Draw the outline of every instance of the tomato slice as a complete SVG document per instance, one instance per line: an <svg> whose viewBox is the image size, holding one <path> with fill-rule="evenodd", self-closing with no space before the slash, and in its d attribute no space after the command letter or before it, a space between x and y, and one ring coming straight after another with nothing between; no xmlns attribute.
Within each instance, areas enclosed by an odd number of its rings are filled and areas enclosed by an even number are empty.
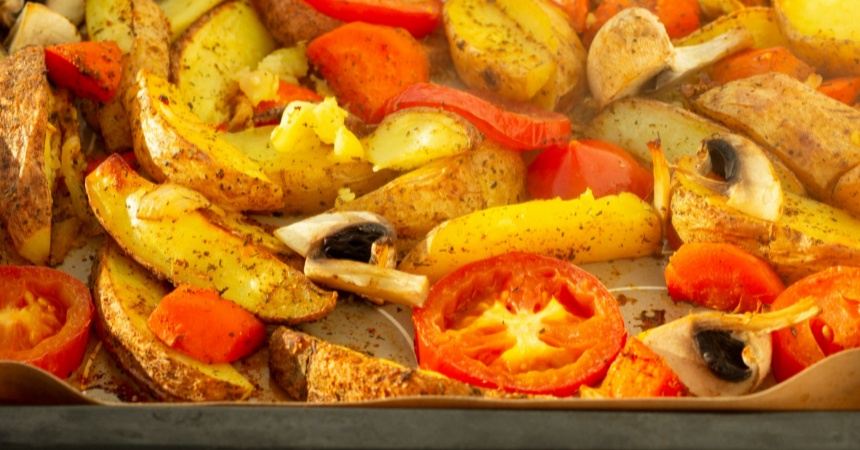
<svg viewBox="0 0 860 450"><path fill-rule="evenodd" d="M442 0L302 0L318 11L332 18L346 22L364 22L379 25L404 28L416 38L420 39L431 33L440 23L442 8Z"/></svg>
<svg viewBox="0 0 860 450"><path fill-rule="evenodd" d="M513 252L465 265L443 278L432 287L424 307L416 309L413 315L416 337L416 349L420 367L478 386L503 389L512 392L569 396L575 394L581 386L599 381L623 346L627 335L620 309L615 299L594 276L567 262L534 254Z"/></svg>
<svg viewBox="0 0 860 450"><path fill-rule="evenodd" d="M511 101L488 93L480 92L467 92L444 86L427 83L415 83L387 101L385 108L385 114L409 107L440 107L460 115L469 121L490 139L509 148L517 150L531 150L566 145L572 135L570 119L565 115L545 110L530 104Z"/></svg>
<svg viewBox="0 0 860 450"><path fill-rule="evenodd" d="M90 291L84 283L70 275L54 269L30 266L0 266L0 277L3 287L0 297L0 360L10 360L24 362L41 368L61 378L67 378L80 364L87 344L94 307Z"/></svg>
<svg viewBox="0 0 860 450"><path fill-rule="evenodd" d="M640 165L633 157L622 148L608 142L596 140L575 140L563 148L549 148L538 155L528 168L527 177L527 187L531 196L536 199L551 199L557 197L567 200L578 197L590 188L596 198L626 192L630 192L645 200L650 196L653 190L653 174Z"/></svg>
<svg viewBox="0 0 860 450"><path fill-rule="evenodd" d="M777 381L784 381L809 366L832 354L847 349L860 347L860 268L835 266L804 278L790 286L773 302L772 309L777 310L785 308L804 298L813 297L817 299L821 312L818 316L799 324L773 333L773 373Z"/></svg>

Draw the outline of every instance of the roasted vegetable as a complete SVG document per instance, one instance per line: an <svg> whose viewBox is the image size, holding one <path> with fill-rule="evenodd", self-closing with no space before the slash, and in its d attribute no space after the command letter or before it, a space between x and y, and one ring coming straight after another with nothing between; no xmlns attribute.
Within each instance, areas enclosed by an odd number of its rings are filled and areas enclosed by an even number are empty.
<svg viewBox="0 0 860 450"><path fill-rule="evenodd" d="M820 2L812 0L773 0L773 6L779 27L788 40L790 49L796 54L817 68L819 72L827 76L837 76L860 75L860 32L854 21L847 19L860 16L860 3L847 1L829 2L825 8Z"/></svg>
<svg viewBox="0 0 860 450"><path fill-rule="evenodd" d="M277 43L283 47L289 47L303 41L309 41L344 24L339 20L331 18L321 13L302 0L252 0L253 6L259 13L266 27L270 32Z"/></svg>
<svg viewBox="0 0 860 450"><path fill-rule="evenodd" d="M129 169L118 155L113 155L87 177L87 191L93 211L106 230L129 255L155 273L177 284L183 283L215 289L224 297L237 303L267 322L296 323L321 318L335 307L336 294L316 287L305 276L253 243L213 224L196 210L211 206L206 199L192 191L169 185L154 185Z"/></svg>
<svg viewBox="0 0 860 450"><path fill-rule="evenodd" d="M162 298L170 292L170 288L143 267L125 255L119 247L109 240L100 250L92 272L91 281L97 313L96 328L107 350L112 354L128 374L162 400L202 401L241 400L248 397L254 390L254 386L229 364L209 365L171 349L154 335L147 326L147 320Z"/></svg>

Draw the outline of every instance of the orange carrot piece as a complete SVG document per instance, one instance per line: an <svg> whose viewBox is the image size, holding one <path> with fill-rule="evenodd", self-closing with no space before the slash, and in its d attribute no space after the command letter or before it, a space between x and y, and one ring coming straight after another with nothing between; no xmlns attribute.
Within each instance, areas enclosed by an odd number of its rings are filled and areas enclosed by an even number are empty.
<svg viewBox="0 0 860 450"><path fill-rule="evenodd" d="M306 50L306 55L320 72L337 95L340 104L369 124L376 124L382 119L385 102L411 84L429 81L429 64L426 52L416 40L405 30L360 22L353 22L344 25L311 41Z"/></svg>
<svg viewBox="0 0 860 450"><path fill-rule="evenodd" d="M634 337L629 337L618 356L611 365L603 382L597 391L604 397L609 398L677 397L686 396L688 392L686 387L661 356L655 353L643 343Z"/></svg>
<svg viewBox="0 0 860 450"><path fill-rule="evenodd" d="M860 77L847 77L845 78L838 78L825 81L818 87L818 91L823 93L828 96L848 105L852 105L860 101Z"/></svg>
<svg viewBox="0 0 860 450"><path fill-rule="evenodd" d="M647 9L656 15L660 21L665 27L670 39L676 39L686 36L699 28L701 24L701 9L697 0L604 0L594 11L594 19L585 30L583 34L583 42L588 48L600 27L621 10L632 7L639 7Z"/></svg>
<svg viewBox="0 0 860 450"><path fill-rule="evenodd" d="M270 125L279 123L283 111L292 101L321 102L323 99L317 93L304 87L280 80L278 91L275 99L262 101L254 107L254 122L255 126L259 126Z"/></svg>
<svg viewBox="0 0 860 450"><path fill-rule="evenodd" d="M164 297L147 320L147 325L154 334L169 346L205 363L228 363L249 355L262 345L266 336L266 329L264 324L252 314L231 301L223 299L215 290L185 285L181 285Z"/></svg>
<svg viewBox="0 0 860 450"><path fill-rule="evenodd" d="M723 311L749 312L758 311L763 304L771 304L786 287L770 265L760 258L732 244L724 243L685 243L672 256L665 270L665 277L670 296L676 301L689 301L713 309Z"/></svg>
<svg viewBox="0 0 860 450"><path fill-rule="evenodd" d="M46 47L45 52L45 60L49 79L57 86L69 89L80 97L102 102L108 101L115 95L120 83L122 72L122 52L116 43L112 41L83 41L85 42L59 44Z"/></svg>
<svg viewBox="0 0 860 450"><path fill-rule="evenodd" d="M569 22L577 33L585 32L590 0L554 0L552 1L566 13L567 13Z"/></svg>
<svg viewBox="0 0 860 450"><path fill-rule="evenodd" d="M784 47L773 47L762 49L748 49L725 58L715 64L712 73L712 80L721 84L755 75L773 72L783 73L799 80L804 81L814 73L815 69L798 58Z"/></svg>

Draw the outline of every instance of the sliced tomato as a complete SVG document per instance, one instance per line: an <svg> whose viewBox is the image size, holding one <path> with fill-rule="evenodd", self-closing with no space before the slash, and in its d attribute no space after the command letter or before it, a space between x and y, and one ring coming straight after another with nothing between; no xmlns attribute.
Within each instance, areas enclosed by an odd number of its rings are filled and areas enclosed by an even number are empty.
<svg viewBox="0 0 860 450"><path fill-rule="evenodd" d="M346 22L363 22L394 27L404 28L416 38L420 39L429 34L440 24L442 9L442 0L302 0L316 10L332 18Z"/></svg>
<svg viewBox="0 0 860 450"><path fill-rule="evenodd" d="M514 252L483 260L462 267L433 284L424 307L416 309L413 315L416 337L416 349L420 367L478 386L503 389L507 391L562 396L574 395L581 386L596 383L602 378L624 344L627 334L619 306L613 297L594 276L567 262L534 254Z"/></svg>
<svg viewBox="0 0 860 450"><path fill-rule="evenodd" d="M536 199L549 199L557 197L564 199L577 198L589 188L596 197L617 194L621 192L630 192L643 199L647 199L653 191L653 174L644 168L625 150L611 143L595 140L575 140L563 148L551 148L543 151L529 166L527 174L527 187L531 196Z"/></svg>
<svg viewBox="0 0 860 450"><path fill-rule="evenodd" d="M24 362L41 368L61 378L66 378L80 365L87 344L94 307L90 291L84 283L70 275L55 269L30 266L0 266L0 277L3 287L0 297L0 360L10 360Z"/></svg>
<svg viewBox="0 0 860 450"><path fill-rule="evenodd" d="M754 312L760 310L762 305L770 305L785 290L785 286L775 271L767 262L735 245L727 243L688 243L682 245L672 256L665 270L665 277L669 294L674 301L689 301L712 309L729 312Z"/></svg>
<svg viewBox="0 0 860 450"><path fill-rule="evenodd" d="M817 299L822 312L817 316L799 324L773 333L773 373L777 381L783 381L824 358L842 350L860 347L860 268L835 266L804 278L790 286L775 300L772 306L773 311L783 309L804 298L812 297Z"/></svg>
<svg viewBox="0 0 860 450"><path fill-rule="evenodd" d="M517 150L531 150L566 145L571 136L571 121L566 115L544 110L531 104L510 101L489 93L477 92L467 92L444 86L428 83L415 83L387 101L384 110L386 115L404 108L425 106L430 107L440 107L458 114L469 121L490 139L506 147Z"/></svg>
<svg viewBox="0 0 860 450"><path fill-rule="evenodd" d="M122 53L118 45L112 41L84 41L73 43L67 43L49 46L45 48L45 61L49 79L58 86L72 90L77 96L101 102L106 102L113 98L120 84L122 72Z"/></svg>
<svg viewBox="0 0 860 450"><path fill-rule="evenodd" d="M250 354L263 344L266 334L265 324L235 303L222 298L215 290L185 285L181 285L163 298L147 320L147 324L151 331L169 346L201 361L208 363L225 363L234 361Z"/></svg>

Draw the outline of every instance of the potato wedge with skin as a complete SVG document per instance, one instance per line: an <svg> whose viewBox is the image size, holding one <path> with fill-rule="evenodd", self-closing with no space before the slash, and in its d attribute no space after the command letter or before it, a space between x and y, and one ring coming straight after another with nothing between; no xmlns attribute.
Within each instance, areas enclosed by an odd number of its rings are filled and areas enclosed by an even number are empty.
<svg viewBox="0 0 860 450"><path fill-rule="evenodd" d="M568 94L579 95L585 93L585 50L559 10L541 0L509 0L501 1L479 0L453 0L445 3L443 11L444 23L454 65L461 78L469 87L497 93L508 99L519 101L532 101L544 108L569 107Z"/></svg>
<svg viewBox="0 0 860 450"><path fill-rule="evenodd" d="M105 103L98 103L94 105L97 124L96 128L100 131L107 151L115 152L132 148L133 144L132 133L130 126L128 100L136 95L136 74L142 69L166 78L169 70L168 57L169 24L161 9L151 0L88 0L86 6L86 19L90 40L117 42L123 53L123 74L120 86L113 99Z"/></svg>
<svg viewBox="0 0 860 450"><path fill-rule="evenodd" d="M172 287L159 280L142 266L130 258L112 241L108 240L99 251L91 276L91 282L96 310L95 327L108 352L112 354L129 375L159 398L166 401L236 401L245 399L255 390L254 385L229 364L207 364L170 348L150 331L146 322L162 298L169 293Z"/></svg>
<svg viewBox="0 0 860 450"><path fill-rule="evenodd" d="M860 3L855 1L833 0L774 0L773 5L778 25L788 40L790 50L799 57L815 67L819 73L827 77L855 76L860 74L860 30L857 20L860 15Z"/></svg>
<svg viewBox="0 0 860 450"><path fill-rule="evenodd" d="M218 290L224 298L235 302L266 322L296 323L320 319L334 308L337 295L317 287L302 274L252 242L211 223L203 214L192 210L168 216L166 211L172 200L165 199L165 217L141 219L139 213L147 195L158 187L130 169L119 155L112 155L86 178L86 185L91 207L104 228L126 253L160 277L166 278L175 284L185 283Z"/></svg>
<svg viewBox="0 0 860 450"><path fill-rule="evenodd" d="M52 145L57 145L60 138L56 126L50 123L53 115L53 95L46 73L44 50L40 47L29 47L3 60L0 64L0 107L0 215L18 253L34 264L46 264L50 251L52 211L53 200L52 196L55 174L52 165Z"/></svg>
<svg viewBox="0 0 860 450"><path fill-rule="evenodd" d="M199 18L216 6L225 0L162 0L157 4L163 11L170 24L171 42L176 39Z"/></svg>
<svg viewBox="0 0 860 450"><path fill-rule="evenodd" d="M314 151L281 153L272 146L270 138L274 126L253 128L235 133L226 133L222 135L224 139L259 164L265 175L280 187L283 193L283 201L278 211L292 215L308 215L322 212L333 207L340 189L347 188L356 195L364 195L394 179L398 173L388 170L374 172L371 164L365 161L342 162L330 156L332 151L330 147L319 148Z"/></svg>
<svg viewBox="0 0 860 450"><path fill-rule="evenodd" d="M607 141L616 144L630 152L639 161L650 164L651 158L647 143L659 139L666 158L672 164L677 164L684 156L695 157L702 141L716 133L730 133L726 127L689 111L669 104L649 99L628 97L612 103L591 119L583 131L587 137ZM802 195L806 195L806 190L795 174L770 152L766 152L779 178L783 190Z"/></svg>
<svg viewBox="0 0 860 450"><path fill-rule="evenodd" d="M211 125L220 125L229 121L231 114L230 103L240 88L234 76L243 69L255 69L258 63L276 48L275 42L251 5L244 0L230 0L216 7L207 13L175 40L170 49L170 81L174 83L191 110L204 122Z"/></svg>
<svg viewBox="0 0 860 450"><path fill-rule="evenodd" d="M314 403L325 402L350 402L408 396L452 396L498 398L534 398L530 395L509 393L499 390L481 388L448 378L432 371L408 368L387 360L371 357L345 347L335 345L309 335L280 326L272 335L269 342L269 367L272 379L293 399Z"/></svg>
<svg viewBox="0 0 860 450"><path fill-rule="evenodd" d="M340 211L367 211L382 215L394 225L398 238L396 244L399 258L426 235L433 227L446 220L491 207L518 203L526 198L525 183L526 167L519 153L506 149L486 139L477 150L438 160L400 176L381 187L352 201L340 203L333 209Z"/></svg>
<svg viewBox="0 0 860 450"><path fill-rule="evenodd" d="M525 251L562 259L577 264L659 254L663 245L662 225L660 215L652 206L630 193L606 196L597 199L588 191L575 200L533 200L517 204L485 209L444 222L429 232L424 240L415 246L398 266L399 270L427 276L433 283L462 265L513 251Z"/></svg>
<svg viewBox="0 0 860 450"><path fill-rule="evenodd" d="M787 284L806 276L834 265L860 266L860 220L839 209L786 192L783 213L776 222L764 221L742 213L728 206L725 198L676 171L673 184L671 203L671 216L672 224L683 242L726 242L734 244L766 260Z"/></svg>
<svg viewBox="0 0 860 450"><path fill-rule="evenodd" d="M788 41L777 24L775 14L772 8L758 6L738 9L721 16L692 33L672 43L677 47L701 44L706 42L739 26L745 27L752 33L755 43L753 48L788 47Z"/></svg>
<svg viewBox="0 0 860 450"><path fill-rule="evenodd" d="M828 97L787 75L771 73L742 79L709 90L692 99L692 107L698 112L721 122L733 129L741 131L775 155L798 176L812 195L828 204L834 204L833 189L845 173L860 165L860 111ZM837 205L856 214L860 213L860 203L848 201Z"/></svg>
<svg viewBox="0 0 860 450"><path fill-rule="evenodd" d="M344 23L329 17L319 12L302 0L252 0L253 7L258 11L266 26L280 47L290 47L301 41L310 41L319 36L333 30Z"/></svg>
<svg viewBox="0 0 860 450"><path fill-rule="evenodd" d="M238 211L278 211L283 206L283 193L280 187L269 179L256 162L221 138L218 132L198 119L188 108L175 88L163 78L150 74L144 70L139 73L137 94L129 103L131 115L135 155L142 168L158 183L167 180L198 191L216 204Z"/></svg>

